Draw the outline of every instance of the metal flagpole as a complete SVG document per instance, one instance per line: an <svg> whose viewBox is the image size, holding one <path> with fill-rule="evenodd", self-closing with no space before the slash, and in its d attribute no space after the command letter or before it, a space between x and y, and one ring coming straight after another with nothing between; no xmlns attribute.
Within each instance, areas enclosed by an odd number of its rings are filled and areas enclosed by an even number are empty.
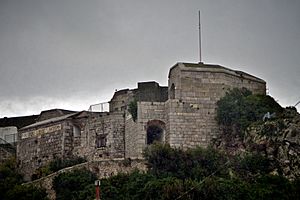
<svg viewBox="0 0 300 200"><path fill-rule="evenodd" d="M202 62L202 58L201 45L201 16L200 9L198 13L199 19L199 62Z"/></svg>

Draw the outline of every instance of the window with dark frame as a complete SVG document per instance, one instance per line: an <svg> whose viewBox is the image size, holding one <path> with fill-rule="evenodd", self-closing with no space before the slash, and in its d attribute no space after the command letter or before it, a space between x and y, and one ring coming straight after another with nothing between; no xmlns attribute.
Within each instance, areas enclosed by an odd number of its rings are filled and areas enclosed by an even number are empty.
<svg viewBox="0 0 300 200"><path fill-rule="evenodd" d="M79 127L75 126L73 126L73 133L74 137L80 137L81 133L81 131Z"/></svg>
<svg viewBox="0 0 300 200"><path fill-rule="evenodd" d="M96 146L97 148L106 147L106 141L107 143L106 135L97 135L96 138Z"/></svg>

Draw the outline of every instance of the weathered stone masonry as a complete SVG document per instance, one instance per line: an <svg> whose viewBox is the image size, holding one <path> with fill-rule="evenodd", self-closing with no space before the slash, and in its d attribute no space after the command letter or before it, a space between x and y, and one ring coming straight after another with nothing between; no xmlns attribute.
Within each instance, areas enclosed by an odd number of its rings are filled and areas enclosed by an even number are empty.
<svg viewBox="0 0 300 200"><path fill-rule="evenodd" d="M216 120L216 102L223 97L228 89L245 87L256 94L265 94L266 85L265 81L243 72L233 70L217 65L209 65L201 63L194 64L188 63L178 63L170 69L168 79L168 87L163 87L155 82L141 82L136 89L125 89L116 92L109 103L109 112L96 113L90 112L51 111L43 112L37 123L27 126L20 130L17 154L21 169L25 175L31 175L35 169L48 163L56 157L66 158L74 156L84 157L89 161L102 161L114 159L137 158L142 158L143 149L149 144L155 141L169 144L174 147L178 147L184 149L197 146L207 146L212 139L220 133ZM137 119L133 120L132 116L128 111L129 103L137 101Z"/></svg>
<svg viewBox="0 0 300 200"><path fill-rule="evenodd" d="M80 145L80 131L81 127L85 126L86 116L86 112L80 112L61 116L44 120L25 127L20 130L18 135L19 141L17 147L17 158L21 172L25 175L25 179L29 180L36 169L43 166L47 165L48 163L56 158L68 158L73 156L73 149Z"/></svg>
<svg viewBox="0 0 300 200"><path fill-rule="evenodd" d="M216 115L216 102L222 97L223 97L228 89L244 87L257 94L265 94L265 82L262 80L248 74L239 71L235 71L216 65L206 65L202 63L195 64L185 63L178 63L169 71L169 98L166 103L168 124L167 139L171 146L181 147L185 148L194 147L198 145L207 146L213 137L219 134L219 129L215 119Z"/></svg>
<svg viewBox="0 0 300 200"><path fill-rule="evenodd" d="M111 113L105 112L90 115L87 121L87 124L82 132L81 137L81 145L74 150L75 154L81 157L85 157L90 161L94 161L106 159L120 158L124 158L125 151L124 142L125 127L124 124L124 114L121 112L115 112Z"/></svg>

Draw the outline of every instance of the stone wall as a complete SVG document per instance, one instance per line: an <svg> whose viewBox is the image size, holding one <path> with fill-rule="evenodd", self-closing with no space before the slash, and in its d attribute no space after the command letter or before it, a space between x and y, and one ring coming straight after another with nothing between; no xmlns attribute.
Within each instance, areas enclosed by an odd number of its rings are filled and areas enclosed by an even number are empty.
<svg viewBox="0 0 300 200"><path fill-rule="evenodd" d="M0 144L2 143L1 140L1 139L8 143L14 144L13 143L17 142L17 134L18 130L16 126L8 126L6 127L0 127Z"/></svg>
<svg viewBox="0 0 300 200"><path fill-rule="evenodd" d="M145 147L146 147L147 129L147 123L151 122L153 120L158 120L162 122L163 123L165 123L165 103L163 102L139 102L137 103L138 109L137 118L136 122L133 121L131 116L128 112L127 115L125 125L125 130L126 158L130 157L131 158L142 158L142 154Z"/></svg>
<svg viewBox="0 0 300 200"><path fill-rule="evenodd" d="M168 88L159 86L159 84L153 81L151 82L140 82L138 83L138 87L135 93L135 97L138 101L143 102L164 102L167 100L168 96Z"/></svg>
<svg viewBox="0 0 300 200"><path fill-rule="evenodd" d="M257 94L265 94L265 82L262 80L242 72L232 70L219 66L212 66L201 64L183 64L179 63L170 70L169 79L169 94L170 99L166 102L166 115L168 119L167 132L167 140L170 144L172 146L185 148L199 146L207 146L212 138L216 137L220 132L217 123L215 119L217 106L216 103L221 97L223 97L228 89L245 87L246 88Z"/></svg>
<svg viewBox="0 0 300 200"><path fill-rule="evenodd" d="M32 175L36 169L47 164L56 157L63 157L64 153L64 138L63 140L64 132L64 123L59 123L47 125L41 128L53 128L53 132L52 130L48 132L43 129L39 129L42 127L38 127L25 130L21 130L19 133L19 142L17 146L17 158L19 163L19 167L21 171L25 176L25 180L30 180Z"/></svg>
<svg viewBox="0 0 300 200"><path fill-rule="evenodd" d="M127 112L126 111L125 129L125 158L137 158L141 156L140 152L139 154L138 144L139 126L137 122L133 121L132 115Z"/></svg>
<svg viewBox="0 0 300 200"><path fill-rule="evenodd" d="M140 102L165 102L168 98L168 87L163 87L159 86L159 84L153 81L149 82L140 82L138 83L138 87L135 89L130 89L132 90L126 89L120 90L115 92L114 95L109 103L110 103L110 107L109 112L123 111L127 110L127 107L131 101L136 100Z"/></svg>
<svg viewBox="0 0 300 200"><path fill-rule="evenodd" d="M53 123L49 123L20 130L19 135L19 142L17 146L17 158L19 163L19 167L21 171L25 176L25 180L30 180L32 175L38 168L46 165L50 162L57 158L69 158L73 157L73 151L74 147L80 145L78 139L74 135L74 127L78 127L78 125L74 120L70 119L66 119L64 120Z"/></svg>
<svg viewBox="0 0 300 200"><path fill-rule="evenodd" d="M165 113L165 102L140 102L138 109L138 121L141 125L142 131L139 133L141 138L140 145L141 152L146 147L147 141L147 129L150 124L157 126L158 126L163 129L163 137L161 142L165 143L165 137L166 129L165 125L166 120Z"/></svg>
<svg viewBox="0 0 300 200"><path fill-rule="evenodd" d="M205 147L218 131L218 127L213 114L210 114L212 111L211 105L207 104L202 108L192 107L191 104L174 99L166 102L166 106L170 107L168 115L168 122L169 132L167 132L166 139L171 146L184 148L185 149L190 147L201 146Z"/></svg>
<svg viewBox="0 0 300 200"><path fill-rule="evenodd" d="M14 147L12 145L8 144L0 144L0 164L13 157L15 157L16 153Z"/></svg>
<svg viewBox="0 0 300 200"><path fill-rule="evenodd" d="M124 135L125 131L124 122L125 124L124 114L121 112L113 112L109 113L99 113L98 115L90 117L88 120L84 130L81 136L81 147L75 148L74 153L79 156L87 158L89 161L116 158L124 158L125 151L124 146ZM101 139L103 143L99 143Z"/></svg>
<svg viewBox="0 0 300 200"><path fill-rule="evenodd" d="M37 122L39 126L21 131L20 136L21 141L18 146L18 151L17 155L24 173L29 174L38 167L45 165L56 157L66 157L74 155L84 157L89 161L106 160L116 158L141 158L143 150L152 139L149 137L151 130L154 134L155 128L164 135L158 140L173 146L185 149L199 145L205 147L220 133L216 120L216 103L229 89L246 87L256 94L265 94L266 85L265 81L243 72L233 70L217 65L208 65L201 63L196 64L186 63L179 63L170 68L168 87L161 87L157 82L139 82L137 89L116 91L110 102L110 112L94 113L81 112L77 113L57 109L43 112L39 120L46 119L47 123ZM128 110L128 106L133 99L137 100L137 118L134 122ZM51 117L55 117L60 122L52 121ZM60 127L55 130L55 126Z"/></svg>
<svg viewBox="0 0 300 200"><path fill-rule="evenodd" d="M118 112L122 111L125 112L129 103L133 100L134 91L133 90L125 89L123 90L117 91L115 92L113 97L109 103L109 111L112 112Z"/></svg>

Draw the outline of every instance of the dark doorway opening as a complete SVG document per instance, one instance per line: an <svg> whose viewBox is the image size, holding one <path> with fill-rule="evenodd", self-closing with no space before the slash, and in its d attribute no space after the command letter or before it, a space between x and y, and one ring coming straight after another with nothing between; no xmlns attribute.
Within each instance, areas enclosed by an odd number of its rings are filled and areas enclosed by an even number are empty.
<svg viewBox="0 0 300 200"><path fill-rule="evenodd" d="M163 140L163 133L164 133L163 129L158 126L152 125L147 128L147 143L148 145L153 143L156 142L162 142Z"/></svg>
<svg viewBox="0 0 300 200"><path fill-rule="evenodd" d="M170 94L170 99L175 99L175 86L176 85L172 84L169 92Z"/></svg>

